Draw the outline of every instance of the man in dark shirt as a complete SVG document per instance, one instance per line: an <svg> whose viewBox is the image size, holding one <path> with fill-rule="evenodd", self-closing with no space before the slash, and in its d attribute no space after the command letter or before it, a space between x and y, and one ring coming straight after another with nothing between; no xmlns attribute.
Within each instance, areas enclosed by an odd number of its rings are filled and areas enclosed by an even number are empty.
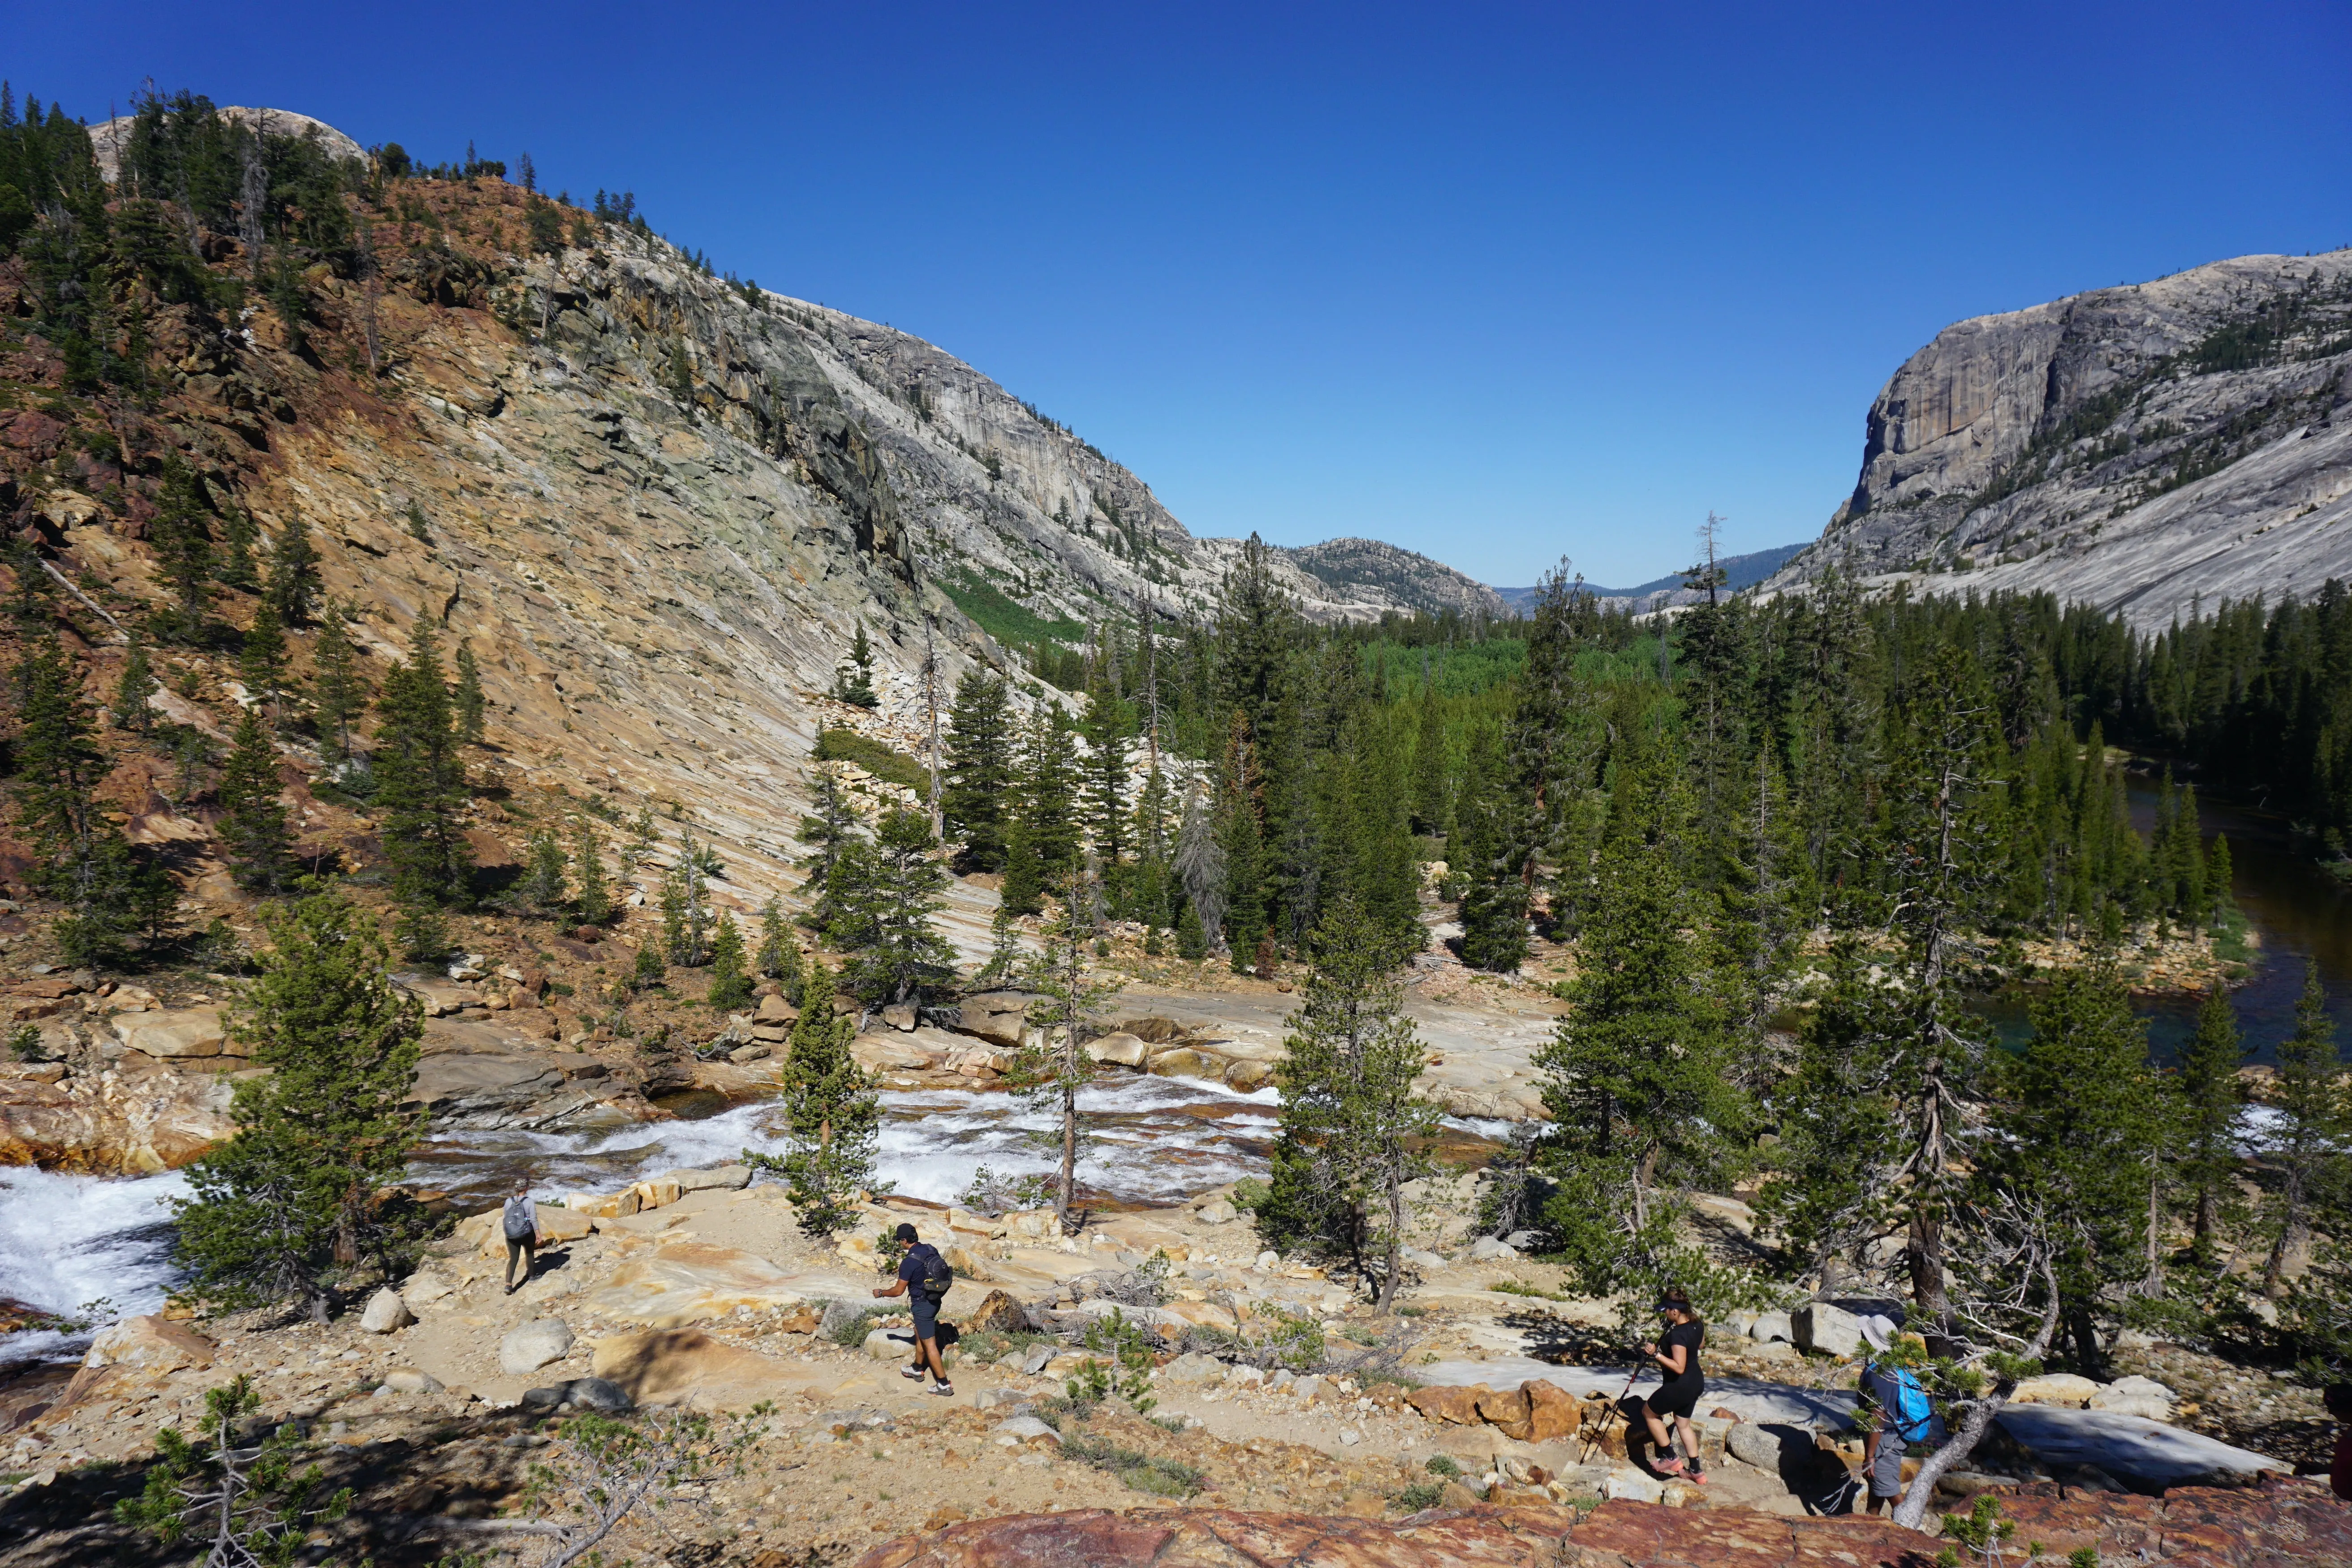
<svg viewBox="0 0 2352 1568"><path fill-rule="evenodd" d="M896 1239L908 1246L898 1266L894 1285L872 1292L877 1299L908 1296L913 1316L917 1345L916 1362L902 1369L902 1375L919 1382L927 1366L935 1380L930 1393L949 1398L955 1393L945 1373L938 1343L938 1302L924 1286L937 1251L918 1239L918 1232L911 1224L901 1223L896 1229Z"/></svg>

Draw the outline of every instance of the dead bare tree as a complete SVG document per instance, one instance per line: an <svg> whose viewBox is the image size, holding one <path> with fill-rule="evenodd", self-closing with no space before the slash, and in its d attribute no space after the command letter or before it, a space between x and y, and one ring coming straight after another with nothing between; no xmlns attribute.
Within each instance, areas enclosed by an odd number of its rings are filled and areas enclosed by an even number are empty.
<svg viewBox="0 0 2352 1568"><path fill-rule="evenodd" d="M2035 1202L2004 1192L1979 1202L1956 1206L1944 1234L1955 1264L1955 1289L1946 1296L1942 1323L1949 1352L1930 1358L1924 1344L1906 1337L1889 1362L1909 1365L1945 1409L1948 1436L1922 1464L1894 1512L1895 1523L1918 1530L1940 1479L1968 1458L2021 1381L2038 1373L2060 1321L2062 1304L2054 1266L2063 1225Z"/></svg>

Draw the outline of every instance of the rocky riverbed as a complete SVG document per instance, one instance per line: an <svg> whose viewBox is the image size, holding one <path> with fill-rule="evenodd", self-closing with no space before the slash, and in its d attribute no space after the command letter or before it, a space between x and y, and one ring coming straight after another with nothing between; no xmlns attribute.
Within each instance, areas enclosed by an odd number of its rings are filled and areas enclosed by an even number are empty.
<svg viewBox="0 0 2352 1568"><path fill-rule="evenodd" d="M749 1473L718 1492L704 1533L740 1562L830 1561L899 1534L922 1537L874 1561L951 1563L995 1550L982 1521L1196 1504L1367 1521L1415 1519L1364 1541L1450 1540L1421 1509L1475 1521L1487 1502L1546 1511L1563 1531L1608 1499L1597 1520L1641 1520L1669 1556L1685 1512L1748 1510L1700 1531L1762 1531L1792 1562L1811 1513L1831 1506L1860 1456L1850 1429L1853 1315L1830 1303L1718 1325L1708 1351L1705 1489L1658 1475L1609 1410L1625 1368L1594 1362L1612 1305L1562 1300L1554 1271L1439 1225L1421 1235L1404 1313L1379 1318L1338 1280L1266 1252L1220 1192L1177 1208L1109 1214L1066 1237L1045 1214L985 1215L899 1197L868 1205L858 1226L827 1243L808 1238L779 1189L726 1165L656 1173L616 1190L546 1194L541 1272L509 1296L489 1215L464 1223L415 1272L327 1326L142 1316L107 1331L72 1376L13 1406L0 1463L18 1482L0 1519L0 1562L59 1563L136 1550L89 1515L89 1503L131 1489L159 1427L189 1419L206 1389L244 1374L263 1392L262 1425L296 1424L322 1460L363 1489L349 1534L389 1565L488 1545L521 1506L525 1473L564 1409L606 1402L734 1412L771 1405ZM1981 1490L2087 1541L2173 1546L2188 1519L2238 1518L2332 1541L2343 1510L2284 1479L2288 1465L2189 1432L2173 1387L2052 1379L1947 1488L1951 1508ZM876 1233L906 1219L942 1245L961 1276L945 1315L961 1327L952 1400L902 1380L904 1317L869 1316ZM1112 1401L1087 1410L1067 1402L1086 1329L1116 1310L1158 1344L1149 1421ZM1321 1335L1324 1370L1307 1376L1216 1348L1286 1321ZM1433 1212L1458 1206L1467 1193L1428 1192ZM2219 1479L2232 1489L2212 1501L2193 1486Z"/></svg>

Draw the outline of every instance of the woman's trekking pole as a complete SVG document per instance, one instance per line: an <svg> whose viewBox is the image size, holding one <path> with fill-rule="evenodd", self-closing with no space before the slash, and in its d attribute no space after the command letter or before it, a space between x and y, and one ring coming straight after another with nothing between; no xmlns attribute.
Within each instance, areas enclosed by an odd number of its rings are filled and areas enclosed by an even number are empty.
<svg viewBox="0 0 2352 1568"><path fill-rule="evenodd" d="M1589 1439L1579 1461L1580 1466L1588 1462L1591 1453L1605 1436L1614 1419L1622 1413L1622 1407L1642 1371L1638 1366L1629 1375L1628 1381L1619 1398L1611 1404L1610 1412Z"/></svg>

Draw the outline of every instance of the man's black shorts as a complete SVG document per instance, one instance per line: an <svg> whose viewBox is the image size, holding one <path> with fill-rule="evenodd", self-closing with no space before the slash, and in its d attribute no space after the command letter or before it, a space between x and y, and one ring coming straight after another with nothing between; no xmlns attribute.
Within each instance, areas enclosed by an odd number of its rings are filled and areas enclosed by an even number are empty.
<svg viewBox="0 0 2352 1568"><path fill-rule="evenodd" d="M918 1288L908 1291L916 1335L919 1340L937 1339L939 1305Z"/></svg>

